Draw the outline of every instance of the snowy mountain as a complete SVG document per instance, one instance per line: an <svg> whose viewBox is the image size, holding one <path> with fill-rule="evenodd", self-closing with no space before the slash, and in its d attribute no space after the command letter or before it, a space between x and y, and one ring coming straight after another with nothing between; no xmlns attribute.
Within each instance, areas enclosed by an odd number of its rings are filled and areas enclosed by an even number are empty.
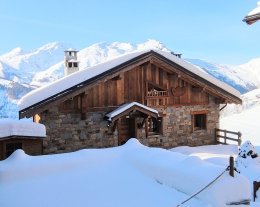
<svg viewBox="0 0 260 207"><path fill-rule="evenodd" d="M64 75L63 56L66 49L71 48L71 46L62 43L54 42L45 45L37 49L30 51L25 51L20 48L16 48L5 54L0 56L0 93L1 97L0 108L0 117L10 117L17 118L18 114L16 102L24 95L35 88L45 85L58 79ZM260 61L260 57L242 65L238 66L221 65L198 59L185 59L188 61L196 65L206 72L225 82L234 87L242 93L244 93L260 87ZM149 40L147 41L136 45L129 43L116 42L112 43L103 42L94 44L79 51L78 55L78 59L80 62L80 70L82 70L97 64L124 54L138 50L154 49L158 49L170 52L163 44L155 40Z"/></svg>
<svg viewBox="0 0 260 207"><path fill-rule="evenodd" d="M198 66L208 73L220 80L227 83L235 88L242 93L242 94L259 87L260 85L260 73L259 71L258 77L254 75L256 71L251 69L250 64L246 64L242 66L238 66L222 65L198 59L185 59L189 62L193 64ZM258 69L260 66L260 57L259 60Z"/></svg>

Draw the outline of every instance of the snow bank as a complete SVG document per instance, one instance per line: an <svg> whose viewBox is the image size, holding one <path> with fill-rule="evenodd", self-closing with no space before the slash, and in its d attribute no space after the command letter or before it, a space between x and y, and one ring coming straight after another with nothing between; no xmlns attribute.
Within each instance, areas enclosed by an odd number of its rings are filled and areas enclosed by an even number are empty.
<svg viewBox="0 0 260 207"><path fill-rule="evenodd" d="M243 173L247 175L249 174L247 173L254 174L258 174L257 176L253 176L251 175L246 177L250 177L250 179L254 179L256 181L260 181L260 158L255 148L250 141L247 141L240 147L238 156L235 162L235 166L239 172Z"/></svg>
<svg viewBox="0 0 260 207"><path fill-rule="evenodd" d="M21 136L40 137L46 137L46 129L44 125L42 124L30 122L23 121L19 120L5 119L0 119L0 138L11 136Z"/></svg>
<svg viewBox="0 0 260 207"><path fill-rule="evenodd" d="M253 107L243 111L240 113L230 115L226 117L220 119L220 128L223 129L227 129L231 131L237 131L239 130L242 134L242 140L250 140L253 144L258 145L260 145L260 125L259 118L260 110L260 106L258 103L257 105Z"/></svg>
<svg viewBox="0 0 260 207"><path fill-rule="evenodd" d="M128 160L136 167L146 174L156 179L160 183L174 188L188 195L191 195L199 191L213 180L226 169L221 166L217 165L201 160L199 157L193 156L187 156L174 152L172 152L157 148L147 148L143 147L135 150L135 153L130 153L126 155ZM246 178L236 173L234 178L230 176L228 172L225 172L223 176L203 192L197 196L200 200L213 205L211 206L218 207L220 206L225 207L227 203L250 198L250 189L248 181Z"/></svg>
<svg viewBox="0 0 260 207"><path fill-rule="evenodd" d="M46 206L52 207L61 205L64 207L79 206L104 206L109 207L122 206L126 207L139 206L148 206L152 207L165 206L176 206L192 194L196 192L206 185L225 169L224 168L207 162L202 160L197 157L184 155L179 153L157 148L151 148L143 146L135 139L131 139L124 145L119 147L104 149L90 149L69 153L53 155L35 156L28 156L21 150L16 151L10 157L3 161L0 161L0 196L1 194L0 206L13 207L25 206L30 207L39 206L37 207ZM225 173L218 181L202 193L183 206L190 207L225 207L227 202L236 201L243 199L249 198L249 189L247 180L242 176L236 174L234 178ZM17 199L9 199L15 193Z"/></svg>

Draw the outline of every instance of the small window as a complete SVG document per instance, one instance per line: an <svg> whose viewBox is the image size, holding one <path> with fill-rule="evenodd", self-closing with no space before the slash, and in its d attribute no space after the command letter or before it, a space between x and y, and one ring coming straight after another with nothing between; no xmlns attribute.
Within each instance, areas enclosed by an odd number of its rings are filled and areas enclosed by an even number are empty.
<svg viewBox="0 0 260 207"><path fill-rule="evenodd" d="M72 62L68 62L68 67L71 68L72 68Z"/></svg>
<svg viewBox="0 0 260 207"><path fill-rule="evenodd" d="M162 120L161 118L155 119L157 118L149 118L148 121L148 132L151 134L160 134L162 131Z"/></svg>
<svg viewBox="0 0 260 207"><path fill-rule="evenodd" d="M206 113L202 113L204 114L194 114L193 117L193 129L194 131L201 130L205 130L206 128L206 119L207 121Z"/></svg>
<svg viewBox="0 0 260 207"><path fill-rule="evenodd" d="M5 156L6 158L10 156L14 151L18 149L22 149L22 143L10 143L6 144L6 151Z"/></svg>
<svg viewBox="0 0 260 207"><path fill-rule="evenodd" d="M78 67L78 63L76 62L74 62L73 65L73 67Z"/></svg>

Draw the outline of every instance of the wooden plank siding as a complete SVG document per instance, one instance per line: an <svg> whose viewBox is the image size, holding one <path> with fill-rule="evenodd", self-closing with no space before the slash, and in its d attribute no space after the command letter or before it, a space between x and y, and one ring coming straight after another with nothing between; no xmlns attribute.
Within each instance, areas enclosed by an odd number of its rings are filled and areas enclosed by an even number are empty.
<svg viewBox="0 0 260 207"><path fill-rule="evenodd" d="M99 84L95 85L91 88L88 88L82 96L82 112L103 110L105 107L109 112L109 108L113 108L125 103L136 101L149 106L176 106L185 105L208 104L209 96L202 87L193 85L184 80L176 73L167 71L163 68L156 64L152 64L149 62L147 63L136 67L128 71L126 71L111 79L107 79L99 82ZM151 85L167 91L168 96L147 97L147 93ZM183 94L179 95L174 94L173 90L183 90Z"/></svg>

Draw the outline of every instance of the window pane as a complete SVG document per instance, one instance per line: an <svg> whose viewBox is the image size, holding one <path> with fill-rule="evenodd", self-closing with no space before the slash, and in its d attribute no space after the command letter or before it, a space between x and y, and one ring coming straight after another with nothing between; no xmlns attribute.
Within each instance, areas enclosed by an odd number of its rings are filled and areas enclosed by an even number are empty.
<svg viewBox="0 0 260 207"><path fill-rule="evenodd" d="M193 122L194 126L194 130L199 130L206 129L206 114L197 114L195 115L194 116L194 124Z"/></svg>

